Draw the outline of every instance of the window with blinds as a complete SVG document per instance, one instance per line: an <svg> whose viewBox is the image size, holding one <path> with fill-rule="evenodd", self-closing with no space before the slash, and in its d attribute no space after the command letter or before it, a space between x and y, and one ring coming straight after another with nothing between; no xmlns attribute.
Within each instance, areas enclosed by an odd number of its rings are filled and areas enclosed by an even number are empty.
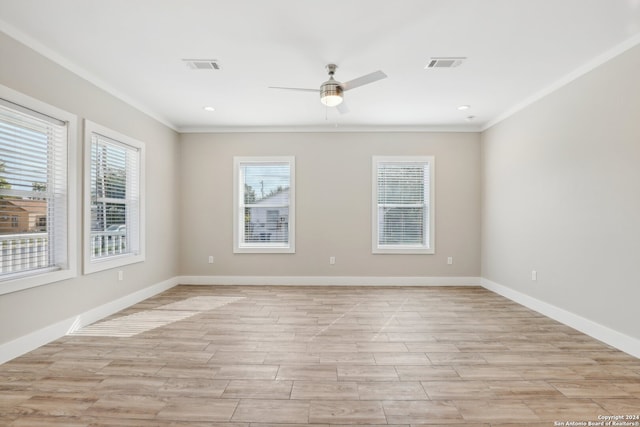
<svg viewBox="0 0 640 427"><path fill-rule="evenodd" d="M373 157L373 243L372 248L374 253L434 253L433 238L433 157L419 156L408 157Z"/></svg>
<svg viewBox="0 0 640 427"><path fill-rule="evenodd" d="M60 115L68 116L64 120L51 116L59 111L22 95L13 94L27 105L15 103L7 99L0 99L0 282L20 281L20 285L12 286L0 285L0 292L26 288L70 277L75 274L47 274L54 272L68 272L71 268L69 247L70 243L68 226L69 218L68 158L69 132L68 113L60 112ZM33 276L39 276L36 281L28 281ZM9 93L9 89L3 88L3 93ZM39 107L47 112L38 112Z"/></svg>
<svg viewBox="0 0 640 427"><path fill-rule="evenodd" d="M85 126L86 161L85 192L85 227L89 229L85 234L85 272L92 272L136 262L143 261L143 237L142 158L144 144L93 123L86 121Z"/></svg>
<svg viewBox="0 0 640 427"><path fill-rule="evenodd" d="M291 253L295 251L294 246L294 157L261 157L257 158L237 157L234 160L234 249L235 253L252 252L274 252Z"/></svg>

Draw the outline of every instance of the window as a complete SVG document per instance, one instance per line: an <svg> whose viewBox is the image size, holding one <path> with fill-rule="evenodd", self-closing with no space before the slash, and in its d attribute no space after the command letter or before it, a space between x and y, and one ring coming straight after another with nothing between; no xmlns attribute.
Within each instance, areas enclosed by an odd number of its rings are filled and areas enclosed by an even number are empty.
<svg viewBox="0 0 640 427"><path fill-rule="evenodd" d="M417 156L403 157L377 157L373 157L373 178L372 247L373 253L386 254L434 254L434 212L433 193L434 157Z"/></svg>
<svg viewBox="0 0 640 427"><path fill-rule="evenodd" d="M74 180L68 177L74 177L76 118L72 115L0 85L0 294L11 292L76 276L74 247L75 237L75 213L74 201L76 197Z"/></svg>
<svg viewBox="0 0 640 427"><path fill-rule="evenodd" d="M85 121L85 204L84 219L85 232L84 251L84 272L89 273L143 261L145 256L144 245L144 144L140 142L89 121Z"/></svg>
<svg viewBox="0 0 640 427"><path fill-rule="evenodd" d="M295 222L294 157L235 157L234 162L234 253L295 253L294 226Z"/></svg>

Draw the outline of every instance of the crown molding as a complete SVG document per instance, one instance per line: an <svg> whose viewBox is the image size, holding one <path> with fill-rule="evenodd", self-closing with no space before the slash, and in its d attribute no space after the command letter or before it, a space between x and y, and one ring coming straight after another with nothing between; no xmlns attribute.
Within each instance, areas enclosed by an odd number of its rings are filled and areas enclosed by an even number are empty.
<svg viewBox="0 0 640 427"><path fill-rule="evenodd" d="M0 31L62 67L129 105L164 125L175 131L178 131L177 127L165 118L159 115L152 109L129 96L119 91L99 78L89 71L64 57L47 46L27 35L13 26L0 19Z"/></svg>
<svg viewBox="0 0 640 427"><path fill-rule="evenodd" d="M321 126L311 125L309 126L222 126L200 127L181 127L176 130L182 134L197 133L356 133L373 132L377 133L392 132L396 133L405 132L455 133L459 132L464 133L477 133L481 131L481 127L476 125L426 126L411 125L401 126L368 126L364 125L356 126Z"/></svg>
<svg viewBox="0 0 640 427"><path fill-rule="evenodd" d="M488 122L479 129L483 132L512 116L522 110L538 101L581 77L630 49L640 44L640 33L623 42L599 55L542 90L526 98L512 107Z"/></svg>

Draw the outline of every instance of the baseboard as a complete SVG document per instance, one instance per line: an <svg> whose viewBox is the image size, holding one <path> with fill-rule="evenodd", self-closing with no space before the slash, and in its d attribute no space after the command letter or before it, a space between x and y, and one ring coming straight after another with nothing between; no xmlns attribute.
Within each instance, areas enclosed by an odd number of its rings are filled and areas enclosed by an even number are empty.
<svg viewBox="0 0 640 427"><path fill-rule="evenodd" d="M88 325L171 288L178 284L177 277L175 277L153 285L97 307L86 312L45 327L16 339L0 345L0 364L4 363L12 359L34 350L48 343L64 336L84 326Z"/></svg>
<svg viewBox="0 0 640 427"><path fill-rule="evenodd" d="M480 286L480 277L374 277L352 276L178 276L179 284L208 285L259 285L306 286Z"/></svg>
<svg viewBox="0 0 640 427"><path fill-rule="evenodd" d="M510 288L481 277L481 286L507 298L517 303L564 324L633 356L640 359L640 340L629 336L563 309L532 297Z"/></svg>

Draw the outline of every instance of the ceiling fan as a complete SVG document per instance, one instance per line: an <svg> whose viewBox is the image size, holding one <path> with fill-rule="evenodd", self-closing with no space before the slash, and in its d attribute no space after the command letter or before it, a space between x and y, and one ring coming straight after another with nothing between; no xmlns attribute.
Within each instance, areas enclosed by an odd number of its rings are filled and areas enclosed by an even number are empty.
<svg viewBox="0 0 640 427"><path fill-rule="evenodd" d="M334 75L337 68L337 64L329 64L325 66L329 75L329 79L322 84L319 89L296 88L288 87L275 87L271 86L268 88L299 91L314 92L319 92L321 103L329 107L336 107L340 113L346 113L348 110L343 102L343 92L349 90L383 79L387 77L385 73L379 70L362 76L346 82L340 82L334 79Z"/></svg>

